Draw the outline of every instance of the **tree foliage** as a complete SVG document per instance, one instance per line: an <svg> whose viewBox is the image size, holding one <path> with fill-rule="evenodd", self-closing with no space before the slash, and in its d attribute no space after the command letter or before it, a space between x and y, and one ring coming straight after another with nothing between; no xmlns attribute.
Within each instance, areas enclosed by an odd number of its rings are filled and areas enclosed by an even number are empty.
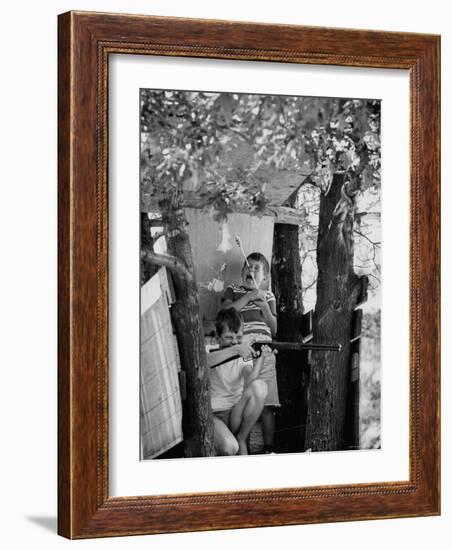
<svg viewBox="0 0 452 550"><path fill-rule="evenodd" d="M354 192L380 188L380 142L379 138L380 116L379 102L375 100L325 98L244 94L143 90L141 98L142 147L141 152L142 198L144 208L152 198L168 195L178 195L182 189L192 193L203 200L205 207L213 209L219 220L238 208L261 212L267 203L265 189L268 178L266 170L275 169L311 171L310 181L323 193L327 193L334 173L340 171L349 172Z"/></svg>
<svg viewBox="0 0 452 550"><path fill-rule="evenodd" d="M184 197L194 198L218 220L225 220L228 214L238 210L261 214L270 200L265 190L275 171L283 170L310 174L298 194L295 206L305 214L299 237L304 299L315 293L316 284L320 202L329 203L330 223L323 221L323 234L334 223L336 237L330 242L336 252L343 250L357 275L371 275L376 287L379 282L379 246L378 223L369 222L369 215L379 216L379 204L381 173L380 148L380 102L376 100L262 95L151 90L143 90L141 96L141 188L142 209L149 212L157 204L162 205L162 212L169 209L180 211L179 224L185 224L182 209ZM330 263L323 253L323 278ZM329 195L334 180L342 186ZM328 274L331 281L338 281L333 272ZM173 240L178 232L171 230ZM192 261L187 254L189 268ZM346 326L344 334L350 334Z"/></svg>

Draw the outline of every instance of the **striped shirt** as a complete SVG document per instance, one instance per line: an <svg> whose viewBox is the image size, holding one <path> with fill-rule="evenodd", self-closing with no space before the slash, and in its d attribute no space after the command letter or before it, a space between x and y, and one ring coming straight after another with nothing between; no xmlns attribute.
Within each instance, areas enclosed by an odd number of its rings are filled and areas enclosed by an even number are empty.
<svg viewBox="0 0 452 550"><path fill-rule="evenodd" d="M252 333L261 334L271 338L271 330L266 321L263 313L257 302L248 302L248 304L240 310L244 322L243 331L244 335ZM235 302L250 291L243 286L232 284L227 288L223 297L223 301L230 301ZM276 302L274 294L270 291L265 291L265 298L273 315L276 315Z"/></svg>

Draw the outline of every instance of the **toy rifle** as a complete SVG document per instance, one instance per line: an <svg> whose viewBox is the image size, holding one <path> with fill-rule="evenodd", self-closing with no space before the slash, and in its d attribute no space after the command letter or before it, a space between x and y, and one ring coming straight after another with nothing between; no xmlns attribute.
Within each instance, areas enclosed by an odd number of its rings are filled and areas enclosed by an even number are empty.
<svg viewBox="0 0 452 550"><path fill-rule="evenodd" d="M284 351L341 351L341 344L331 344L309 343L282 342L274 341L259 341L259 340L252 343L251 345L260 355L262 346L266 345L273 349Z"/></svg>
<svg viewBox="0 0 452 550"><path fill-rule="evenodd" d="M266 345L273 349L280 351L341 351L341 344L301 343L289 342L267 341L255 341L250 346L258 353L257 358L261 355L262 346ZM226 359L211 367L214 368L241 356L239 355L235 355ZM224 347L219 349L210 351L210 353L215 353Z"/></svg>

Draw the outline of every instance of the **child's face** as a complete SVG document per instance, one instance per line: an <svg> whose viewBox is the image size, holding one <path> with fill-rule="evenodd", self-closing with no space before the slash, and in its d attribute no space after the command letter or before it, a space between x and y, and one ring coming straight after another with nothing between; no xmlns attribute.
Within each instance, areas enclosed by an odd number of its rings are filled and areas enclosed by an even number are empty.
<svg viewBox="0 0 452 550"><path fill-rule="evenodd" d="M250 268L245 264L242 270L242 283L245 288L250 289L261 288L267 279L267 275L265 274L263 265L261 262L251 259L248 261ZM255 284L251 274L251 272L254 276Z"/></svg>
<svg viewBox="0 0 452 550"><path fill-rule="evenodd" d="M242 342L243 332L243 328L241 327L238 332L234 332L227 327L224 327L222 333L218 338L220 347L229 347L236 344L240 344Z"/></svg>

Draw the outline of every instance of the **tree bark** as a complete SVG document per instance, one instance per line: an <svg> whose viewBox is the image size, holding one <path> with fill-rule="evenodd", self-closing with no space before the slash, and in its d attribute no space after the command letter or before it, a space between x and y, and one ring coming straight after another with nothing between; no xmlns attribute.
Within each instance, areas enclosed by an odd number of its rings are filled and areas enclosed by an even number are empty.
<svg viewBox="0 0 452 550"><path fill-rule="evenodd" d="M188 457L211 456L215 454L214 443L213 420L210 401L208 375L205 352L205 345L199 307L198 292L195 280L192 252L188 234L185 228L187 224L183 210L172 205L163 211L167 227L167 247L169 252L184 264L191 276L187 278L179 269L174 271L174 285L176 296L176 300L171 309L171 316L175 328L182 369L185 373L186 379L187 398L183 404L184 455Z"/></svg>
<svg viewBox="0 0 452 550"><path fill-rule="evenodd" d="M284 341L298 342L302 341L302 318L303 308L302 303L301 268L299 246L299 226L276 223L274 227L273 256L272 263L272 284L276 299L278 323L277 340ZM284 352L280 351L276 357L277 365L277 376L279 395L282 406L277 412L276 419L275 446L279 452L298 452L303 450L306 413L305 390L306 386L305 382L307 371L307 354L303 352Z"/></svg>
<svg viewBox="0 0 452 550"><path fill-rule="evenodd" d="M313 352L311 358L311 373L308 394L308 412L306 442L306 447L316 451L340 450L344 448L345 417L350 370L350 342L353 312L356 305L360 289L359 277L355 273L353 267L353 249L354 197L356 190L351 182L346 182L346 174L335 174L329 191L321 196L317 250L318 277L317 286L317 298L313 321L314 342L340 344L343 349L339 352Z"/></svg>
<svg viewBox="0 0 452 550"><path fill-rule="evenodd" d="M146 249L153 250L153 240L151 234L151 225L150 220L147 213L141 211L141 238L140 249L142 250ZM156 265L148 261L141 257L140 264L140 271L141 287L155 274L158 269Z"/></svg>

